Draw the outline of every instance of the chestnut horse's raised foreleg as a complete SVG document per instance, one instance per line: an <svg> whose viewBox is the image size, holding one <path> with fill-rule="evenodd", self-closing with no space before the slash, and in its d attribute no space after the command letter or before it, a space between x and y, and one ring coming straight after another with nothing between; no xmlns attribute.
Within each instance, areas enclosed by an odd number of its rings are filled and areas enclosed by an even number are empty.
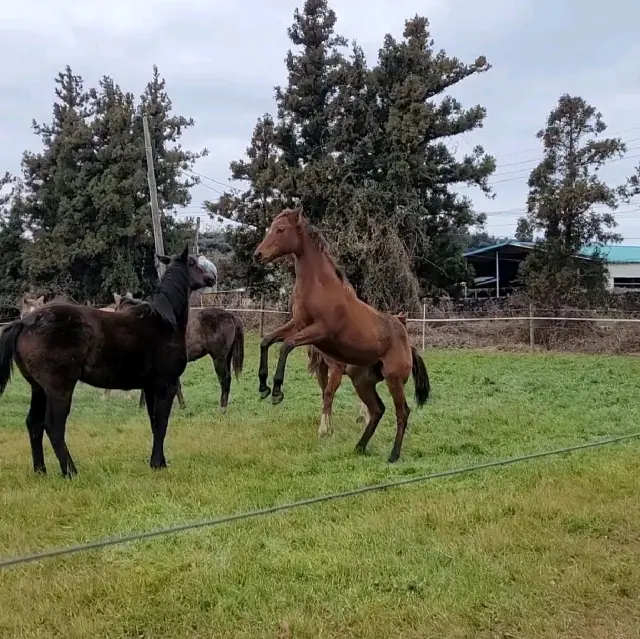
<svg viewBox="0 0 640 639"><path fill-rule="evenodd" d="M289 336L284 338L275 374L273 380L273 387L272 404L279 404L283 399L282 386L284 379L284 375L288 356L292 350L299 346L312 345L327 337L327 331L323 324L316 322Z"/></svg>
<svg viewBox="0 0 640 639"><path fill-rule="evenodd" d="M290 320L272 332L264 336L260 345L260 360L258 376L259 376L259 393L262 400L268 397L272 390L267 386L268 371L268 350L271 345L278 342L282 342L287 337L294 334L296 331L294 320Z"/></svg>

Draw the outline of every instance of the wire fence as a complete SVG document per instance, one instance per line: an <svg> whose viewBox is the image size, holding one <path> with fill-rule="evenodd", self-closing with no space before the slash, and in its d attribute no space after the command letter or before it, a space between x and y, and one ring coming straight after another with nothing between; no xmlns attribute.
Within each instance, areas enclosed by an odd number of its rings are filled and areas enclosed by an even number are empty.
<svg viewBox="0 0 640 639"><path fill-rule="evenodd" d="M497 348L505 350L563 350L596 353L640 353L640 313L607 311L607 313L568 308L559 310L545 309L522 309L502 310L490 315L485 311L472 310L456 313L431 309L424 305L421 316L407 316L407 329L414 345L424 350L431 347L446 348ZM191 310L196 313L212 306L217 302L228 302L214 306L242 316L247 331L258 332L260 336L278 327L290 317L290 312L281 308L267 307L263 300L257 303L242 291L220 291L209 296L195 295L192 301L200 304L192 305ZM10 323L10 319L0 323L0 328Z"/></svg>
<svg viewBox="0 0 640 639"><path fill-rule="evenodd" d="M45 559L95 550L146 539L170 535L191 530L207 528L249 519L253 519L320 503L334 501L412 484L423 483L432 480L458 476L492 468L503 467L533 460L621 443L640 438L640 431L556 449L526 454L514 457L491 461L471 466L451 469L423 475L416 475L378 484L363 486L340 492L321 495L294 502L279 504L261 509L242 512L219 517L118 536L65 547L56 548L26 555L0 558L0 569L31 563Z"/></svg>
<svg viewBox="0 0 640 639"><path fill-rule="evenodd" d="M596 353L640 353L640 318L636 313L613 316L573 309L562 309L561 314L551 315L559 311L544 309L528 313L517 310L514 314L504 313L491 315L481 312L469 312L463 314L428 314L425 309L421 317L409 316L406 321L409 334L414 345L424 350L431 347L448 348L499 348L505 350L563 350ZM225 309L242 316L247 330L258 332L261 336L280 325L290 317L290 313L281 309L234 305ZM195 311L207 307L194 307Z"/></svg>

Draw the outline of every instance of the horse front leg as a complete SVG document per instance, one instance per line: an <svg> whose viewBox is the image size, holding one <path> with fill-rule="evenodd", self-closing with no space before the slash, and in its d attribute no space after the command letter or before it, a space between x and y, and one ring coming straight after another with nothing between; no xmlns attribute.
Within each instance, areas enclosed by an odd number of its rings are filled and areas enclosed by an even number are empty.
<svg viewBox="0 0 640 639"><path fill-rule="evenodd" d="M287 337L295 332L295 325L293 320L289 320L277 329L265 336L262 340L260 346L260 361L258 374L259 380L259 390L260 398L264 399L269 396L271 390L267 384L268 372L268 351L270 346L275 343L281 342Z"/></svg>
<svg viewBox="0 0 640 639"><path fill-rule="evenodd" d="M273 388L272 403L275 405L280 403L284 397L282 390L287 359L291 351L296 347L308 345L312 345L321 341L327 336L327 331L322 323L316 322L293 334L293 335L286 337L283 341L277 366L273 381Z"/></svg>
<svg viewBox="0 0 640 639"><path fill-rule="evenodd" d="M172 406L177 390L178 381L174 381L155 386L152 391L145 389L147 408L151 422L153 439L152 450L150 460L150 467L154 469L159 469L166 468L167 465L164 453L164 442L165 438Z"/></svg>

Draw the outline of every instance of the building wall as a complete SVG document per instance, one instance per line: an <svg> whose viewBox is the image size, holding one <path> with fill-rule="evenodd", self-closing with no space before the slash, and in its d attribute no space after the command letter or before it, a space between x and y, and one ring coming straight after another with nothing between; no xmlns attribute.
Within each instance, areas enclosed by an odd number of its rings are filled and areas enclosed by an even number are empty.
<svg viewBox="0 0 640 639"><path fill-rule="evenodd" d="M638 278L640 281L640 263L610 263L607 265L608 273L608 287L610 290L614 288L614 280L618 278ZM637 288L640 289L640 283Z"/></svg>

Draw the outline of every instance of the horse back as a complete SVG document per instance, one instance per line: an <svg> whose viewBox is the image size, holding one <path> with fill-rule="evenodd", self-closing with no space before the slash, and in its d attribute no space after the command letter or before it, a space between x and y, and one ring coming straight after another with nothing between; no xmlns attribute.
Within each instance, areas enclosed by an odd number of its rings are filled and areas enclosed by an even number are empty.
<svg viewBox="0 0 640 639"><path fill-rule="evenodd" d="M214 358L226 356L234 341L236 320L234 315L224 309L213 307L209 307L190 313L186 336L187 352L189 361L194 361L209 354Z"/></svg>
<svg viewBox="0 0 640 639"><path fill-rule="evenodd" d="M183 335L162 324L160 320L144 309L137 313L112 313L96 308L65 303L53 303L44 306L25 318L18 346L18 356L25 371L36 377L55 368L65 372L69 379L75 378L95 386L106 388L141 388L149 375L160 367L173 377L176 371L181 374L186 364L186 352Z"/></svg>

